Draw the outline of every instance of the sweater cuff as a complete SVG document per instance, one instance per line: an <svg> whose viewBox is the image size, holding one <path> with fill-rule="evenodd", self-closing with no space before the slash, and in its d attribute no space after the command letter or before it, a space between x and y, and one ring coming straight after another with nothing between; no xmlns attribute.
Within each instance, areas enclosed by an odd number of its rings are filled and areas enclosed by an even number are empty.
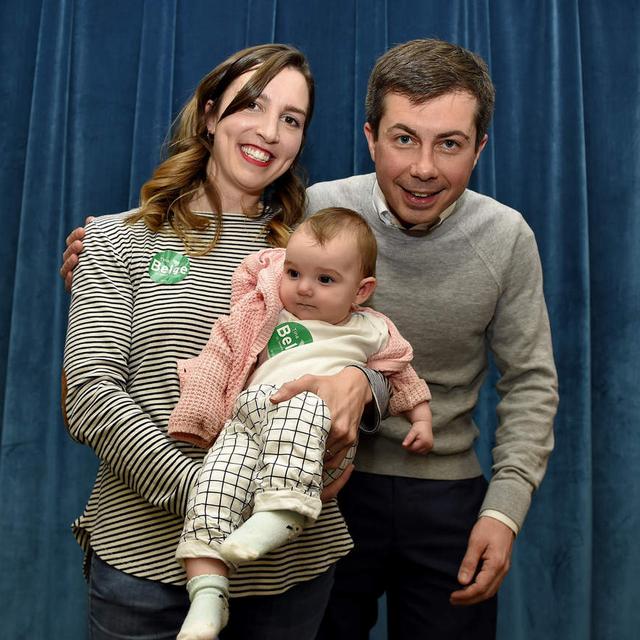
<svg viewBox="0 0 640 640"><path fill-rule="evenodd" d="M377 371L358 364L349 365L357 368L363 372L368 379L371 389L373 399L370 403L366 405L361 419L360 430L366 433L372 434L377 432L383 415L386 413L388 407L390 392L387 380L383 374Z"/></svg>
<svg viewBox="0 0 640 640"><path fill-rule="evenodd" d="M493 478L490 483L481 508L480 514L488 510L495 511L505 515L514 522L519 531L520 530L530 506L533 487L525 482L515 480L511 478Z"/></svg>
<svg viewBox="0 0 640 640"><path fill-rule="evenodd" d="M199 430L191 428L188 426L177 425L168 429L168 433L173 439L190 444L202 449L207 449L212 446L214 439L205 437Z"/></svg>

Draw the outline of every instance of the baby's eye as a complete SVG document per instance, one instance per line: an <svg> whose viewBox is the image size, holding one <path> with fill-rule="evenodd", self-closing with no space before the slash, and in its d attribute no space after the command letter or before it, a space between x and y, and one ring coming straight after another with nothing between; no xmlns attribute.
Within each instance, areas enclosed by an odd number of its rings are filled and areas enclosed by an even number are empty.
<svg viewBox="0 0 640 640"><path fill-rule="evenodd" d="M293 269L287 269L287 275L292 279L297 279L299 276L299 272Z"/></svg>
<svg viewBox="0 0 640 640"><path fill-rule="evenodd" d="M327 275L320 275L318 279L323 284L329 284L333 282L334 282L334 280L331 276Z"/></svg>

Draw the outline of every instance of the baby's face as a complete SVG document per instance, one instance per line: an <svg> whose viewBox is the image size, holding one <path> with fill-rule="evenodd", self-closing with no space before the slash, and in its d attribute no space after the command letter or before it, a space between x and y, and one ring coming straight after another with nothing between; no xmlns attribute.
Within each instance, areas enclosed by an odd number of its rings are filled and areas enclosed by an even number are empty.
<svg viewBox="0 0 640 640"><path fill-rule="evenodd" d="M363 281L361 263L355 240L347 235L343 237L337 236L321 246L313 235L309 234L303 227L293 234L287 246L282 283L280 287L280 297L285 309L301 320L320 320L333 324L340 324L349 317L352 305L362 303L366 298L361 291Z"/></svg>

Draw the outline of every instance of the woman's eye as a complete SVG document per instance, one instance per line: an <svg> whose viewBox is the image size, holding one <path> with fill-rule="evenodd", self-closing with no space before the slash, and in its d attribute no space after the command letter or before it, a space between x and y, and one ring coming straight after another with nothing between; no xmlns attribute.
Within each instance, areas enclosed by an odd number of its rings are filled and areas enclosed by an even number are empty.
<svg viewBox="0 0 640 640"><path fill-rule="evenodd" d="M300 122L294 117L289 115L284 115L283 117L283 121L288 125L295 127L299 127L300 126Z"/></svg>

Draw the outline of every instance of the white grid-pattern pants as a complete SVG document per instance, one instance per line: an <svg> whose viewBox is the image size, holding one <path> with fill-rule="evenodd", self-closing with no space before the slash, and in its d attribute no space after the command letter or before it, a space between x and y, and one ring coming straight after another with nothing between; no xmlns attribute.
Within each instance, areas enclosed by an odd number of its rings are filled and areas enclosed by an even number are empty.
<svg viewBox="0 0 640 640"><path fill-rule="evenodd" d="M303 514L309 523L316 519L321 511L322 469L326 441L331 423L328 408L318 396L304 392L287 401L273 405L268 399L278 387L263 384L246 389L237 398L233 414L205 458L195 487L190 494L181 542L178 548L178 557L217 555L208 553L197 543L195 549L191 542L204 543L215 550L252 512L283 509ZM353 459L354 446L338 473ZM335 471L328 478L335 479Z"/></svg>

